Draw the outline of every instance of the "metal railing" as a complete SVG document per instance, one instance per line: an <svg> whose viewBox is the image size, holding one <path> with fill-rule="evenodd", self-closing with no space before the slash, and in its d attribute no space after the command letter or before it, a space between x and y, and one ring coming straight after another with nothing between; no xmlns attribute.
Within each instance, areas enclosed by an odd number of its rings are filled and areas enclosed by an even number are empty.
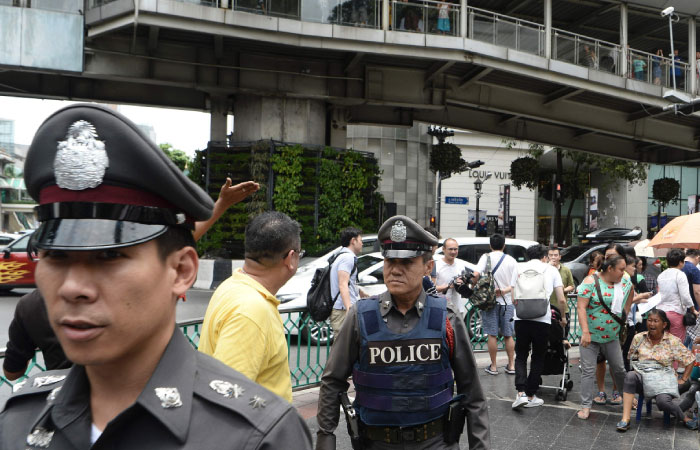
<svg viewBox="0 0 700 450"><path fill-rule="evenodd" d="M398 31L403 31L432 34L456 36L460 36L460 5L452 3L446 2L427 0L423 0L419 2L411 2L399 0L393 0L391 4L392 17L391 18L392 29Z"/></svg>
<svg viewBox="0 0 700 450"><path fill-rule="evenodd" d="M488 336L484 333L482 329L480 311L468 305L465 317L465 322L471 329L473 334L471 338L472 349L475 351L487 351ZM570 330L567 339L572 345L580 343L581 331L578 320L578 316L576 313L576 295L568 295L567 300L570 311ZM505 349L503 337L498 337L498 349L501 350Z"/></svg>
<svg viewBox="0 0 700 450"><path fill-rule="evenodd" d="M254 13L256 14L295 19L301 19L301 0L232 0L234 10Z"/></svg>
<svg viewBox="0 0 700 450"><path fill-rule="evenodd" d="M552 58L558 60L563 61L597 70L619 75L622 73L620 62L622 58L621 46L613 43L580 35L559 29L553 29L552 44Z"/></svg>
<svg viewBox="0 0 700 450"><path fill-rule="evenodd" d="M302 0L301 5L301 21L335 24L354 27L380 29L381 25L381 14L382 0L330 0L322 2L307 2Z"/></svg>
<svg viewBox="0 0 700 450"><path fill-rule="evenodd" d="M11 6L35 9L76 14L81 14L84 7L84 0L0 0L0 6Z"/></svg>
<svg viewBox="0 0 700 450"><path fill-rule="evenodd" d="M314 322L303 308L289 310L281 313L284 327L286 332L289 363L293 389L320 383L322 373L331 350L332 338L332 331L329 322ZM487 337L482 331L479 311L474 308L469 308L465 317L467 325L471 327L473 334L471 341L473 351L487 351ZM4 376L0 376L0 394L5 389L9 392L14 384L20 382L29 375L45 370L38 349L28 366L25 376L14 382L7 380ZM178 326L194 348L198 348L203 318L178 323ZM576 309L576 296L569 296L568 301L571 312L571 324L568 339L571 344L578 344L580 337L580 330ZM499 337L499 350L504 348L503 339ZM4 360L4 352L0 352L0 361Z"/></svg>
<svg viewBox="0 0 700 450"><path fill-rule="evenodd" d="M672 58L657 54L646 53L638 50L630 49L628 53L628 76L633 79L673 89L673 72L675 69L676 87L679 90L689 91L690 87L689 78L692 74L691 65L676 59L675 64Z"/></svg>
<svg viewBox="0 0 700 450"><path fill-rule="evenodd" d="M545 29L544 25L472 7L468 7L468 38L537 55L544 56L545 42Z"/></svg>

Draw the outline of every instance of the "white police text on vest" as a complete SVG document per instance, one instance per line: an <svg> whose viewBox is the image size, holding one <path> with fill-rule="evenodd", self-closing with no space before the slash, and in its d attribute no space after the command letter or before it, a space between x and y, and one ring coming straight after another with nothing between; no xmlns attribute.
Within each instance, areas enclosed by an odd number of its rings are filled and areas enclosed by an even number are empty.
<svg viewBox="0 0 700 450"><path fill-rule="evenodd" d="M379 341L368 342L368 348L369 364L378 366L391 365L420 364L429 364L440 360L442 356L442 344L441 339L415 339L413 340Z"/></svg>

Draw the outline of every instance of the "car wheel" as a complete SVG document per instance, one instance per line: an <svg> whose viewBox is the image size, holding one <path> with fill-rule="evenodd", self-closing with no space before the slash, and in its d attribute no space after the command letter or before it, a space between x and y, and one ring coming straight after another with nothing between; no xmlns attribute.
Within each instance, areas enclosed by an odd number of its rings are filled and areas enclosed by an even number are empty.
<svg viewBox="0 0 700 450"><path fill-rule="evenodd" d="M484 334L482 327L482 321L479 308L472 307L468 310L465 318L465 322L469 333L470 338L472 342L485 342L488 340L488 336Z"/></svg>
<svg viewBox="0 0 700 450"><path fill-rule="evenodd" d="M312 345L332 345L334 334L329 320L321 322L315 322L308 314L304 314L302 321L303 326L300 331L301 338L303 341Z"/></svg>

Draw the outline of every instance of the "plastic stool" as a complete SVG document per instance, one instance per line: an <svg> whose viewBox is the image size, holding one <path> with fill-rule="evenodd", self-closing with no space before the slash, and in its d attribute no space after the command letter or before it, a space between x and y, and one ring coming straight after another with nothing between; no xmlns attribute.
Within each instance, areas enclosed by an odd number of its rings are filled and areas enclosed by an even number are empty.
<svg viewBox="0 0 700 450"><path fill-rule="evenodd" d="M639 394L638 404L636 414L636 420L638 423L641 419L642 413L642 408L645 399L643 394ZM652 399L648 399L646 402L646 406L647 416L651 417L652 413ZM663 419L664 425L670 425L671 421L670 420L670 412L663 412Z"/></svg>

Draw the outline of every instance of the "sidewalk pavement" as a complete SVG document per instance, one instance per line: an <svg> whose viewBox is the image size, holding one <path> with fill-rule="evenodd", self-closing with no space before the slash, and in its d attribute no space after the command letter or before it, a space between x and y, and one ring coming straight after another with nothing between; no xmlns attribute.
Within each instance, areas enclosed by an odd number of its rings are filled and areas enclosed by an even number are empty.
<svg viewBox="0 0 700 450"><path fill-rule="evenodd" d="M579 408L580 371L578 367L578 348L574 347L568 352L574 386L566 401L556 400L556 390L542 388L538 394L546 403L541 407L512 411L511 404L515 398L514 377L504 373L503 368L508 361L504 352L499 352L497 360L499 375L495 376L485 373L483 369L489 365L490 361L488 354L484 352L475 354L481 383L486 395L489 413L491 444L493 450L541 449L574 450L594 449L601 450L700 450L699 432L688 430L681 425L664 426L661 412L655 407L651 418L643 417L640 423L636 423L633 415L631 427L626 433L616 432L615 425L621 418L622 406L594 406L588 420L584 421L576 418L576 412ZM316 419L319 387L294 391L293 403L308 425L314 437L318 429ZM341 412L337 435L337 450L351 450L345 422ZM544 385L557 385L561 380L561 376L544 376ZM606 373L606 391L610 394L612 390L610 375ZM460 448L469 449L464 434L460 442ZM351 386L350 397L353 391Z"/></svg>

